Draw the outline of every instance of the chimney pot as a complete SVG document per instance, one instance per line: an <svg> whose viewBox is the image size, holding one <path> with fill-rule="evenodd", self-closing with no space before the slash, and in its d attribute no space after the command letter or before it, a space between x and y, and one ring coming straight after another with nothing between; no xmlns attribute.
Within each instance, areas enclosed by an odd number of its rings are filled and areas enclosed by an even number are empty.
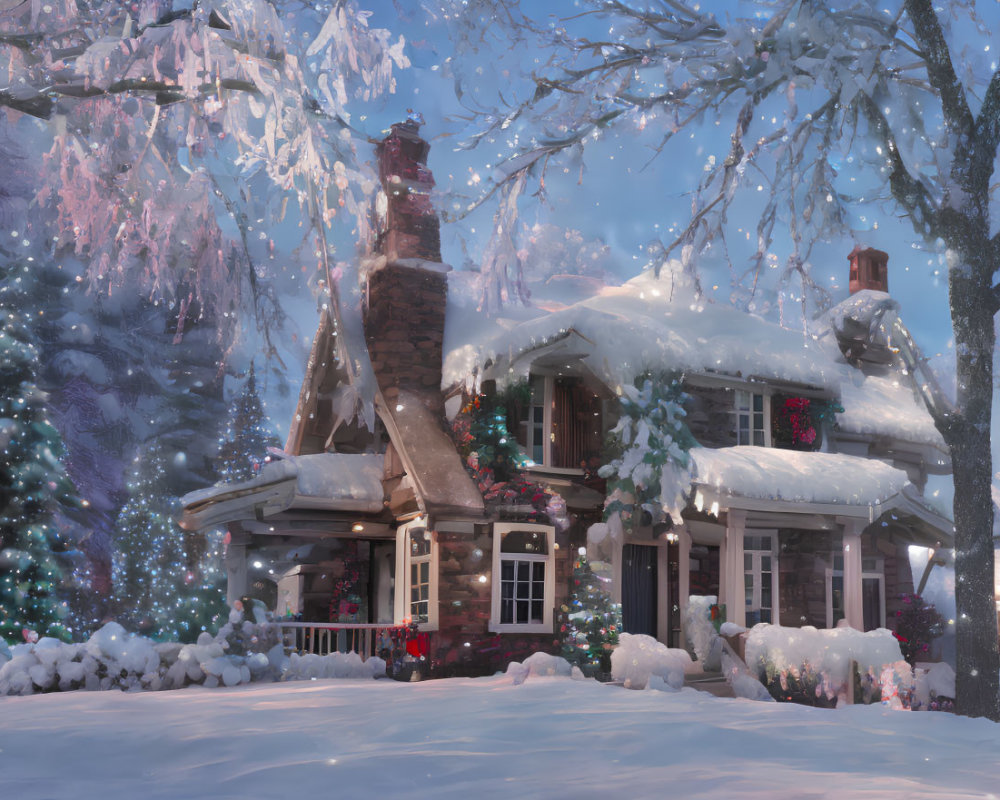
<svg viewBox="0 0 1000 800"><path fill-rule="evenodd" d="M889 257L887 253L873 248L863 248L857 244L848 256L850 265L849 280L849 291L852 295L861 290L873 290L888 293L888 287L887 262Z"/></svg>

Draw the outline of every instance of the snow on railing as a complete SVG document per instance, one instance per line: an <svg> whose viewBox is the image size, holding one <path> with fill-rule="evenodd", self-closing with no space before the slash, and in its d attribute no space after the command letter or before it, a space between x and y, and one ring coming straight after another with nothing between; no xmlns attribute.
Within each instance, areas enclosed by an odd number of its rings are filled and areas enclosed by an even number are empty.
<svg viewBox="0 0 1000 800"><path fill-rule="evenodd" d="M363 661L383 651L390 652L402 642L404 648L409 631L409 626L391 624L296 622L281 621L276 623L279 627L286 652L291 653L325 655L336 652L343 653L356 652Z"/></svg>

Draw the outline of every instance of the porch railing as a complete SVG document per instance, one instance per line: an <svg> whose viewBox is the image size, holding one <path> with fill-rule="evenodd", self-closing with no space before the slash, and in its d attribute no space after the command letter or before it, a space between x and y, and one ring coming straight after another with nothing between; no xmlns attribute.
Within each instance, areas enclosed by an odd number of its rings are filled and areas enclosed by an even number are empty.
<svg viewBox="0 0 1000 800"><path fill-rule="evenodd" d="M336 652L342 653L357 652L364 661L384 647L392 648L393 643L405 642L410 629L406 625L350 623L287 622L278 622L286 652L325 655Z"/></svg>

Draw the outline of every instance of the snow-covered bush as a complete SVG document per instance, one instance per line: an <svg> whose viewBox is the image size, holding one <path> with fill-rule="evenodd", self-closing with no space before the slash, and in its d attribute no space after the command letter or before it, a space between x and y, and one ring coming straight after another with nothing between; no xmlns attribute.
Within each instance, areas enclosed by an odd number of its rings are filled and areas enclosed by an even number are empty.
<svg viewBox="0 0 1000 800"><path fill-rule="evenodd" d="M850 682L855 678L850 673L850 662L855 661L862 679L860 689L888 697L908 692L912 683L912 672L903 660L897 640L885 629L863 632L847 627L820 629L810 626L791 628L759 623L750 630L746 644L746 663L776 699L797 701L830 708L846 700Z"/></svg>
<svg viewBox="0 0 1000 800"><path fill-rule="evenodd" d="M505 674L512 677L513 685L520 685L530 676L550 676L569 677L581 680L584 676L580 668L561 657L542 652L536 652L521 662L511 662L507 667Z"/></svg>
<svg viewBox="0 0 1000 800"><path fill-rule="evenodd" d="M684 618L684 628L688 642L695 655L696 659L704 664L708 660L712 647L713 642L718 636L711 615L712 607L717 605L717 597L713 595L690 595Z"/></svg>
<svg viewBox="0 0 1000 800"><path fill-rule="evenodd" d="M677 690L682 689L686 665L691 665L691 658L686 651L668 647L648 635L622 633L618 645L611 657L612 679L623 683L626 688L637 689L655 688Z"/></svg>
<svg viewBox="0 0 1000 800"><path fill-rule="evenodd" d="M245 619L240 609L231 610L229 621L216 635L202 633L195 644L157 643L145 637L130 634L118 623L108 623L82 644L68 644L47 636L33 643L0 648L0 695L22 695L53 691L118 689L131 691L175 689L190 685L201 685L209 688L258 682L320 678L370 678L385 675L387 665L379 657L363 662L358 654L333 653L329 655L286 656L278 626L270 622L263 610L251 608L255 621Z"/></svg>

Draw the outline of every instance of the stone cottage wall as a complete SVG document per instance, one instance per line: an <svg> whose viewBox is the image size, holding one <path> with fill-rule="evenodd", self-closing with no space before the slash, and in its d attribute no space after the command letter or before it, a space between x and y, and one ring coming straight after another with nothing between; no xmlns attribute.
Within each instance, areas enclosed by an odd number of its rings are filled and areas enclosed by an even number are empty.
<svg viewBox="0 0 1000 800"><path fill-rule="evenodd" d="M493 541L490 526L477 526L476 534L438 532L439 575L438 594L439 601L438 630L430 635L430 676L437 677L489 675L504 669L511 661L520 661L537 651L558 653L560 645L558 630L559 609L566 602L571 566L566 546L555 551L555 600L553 633L540 634L499 634L488 631L492 597L492 553ZM480 576L485 576L487 580L481 583Z"/></svg>

